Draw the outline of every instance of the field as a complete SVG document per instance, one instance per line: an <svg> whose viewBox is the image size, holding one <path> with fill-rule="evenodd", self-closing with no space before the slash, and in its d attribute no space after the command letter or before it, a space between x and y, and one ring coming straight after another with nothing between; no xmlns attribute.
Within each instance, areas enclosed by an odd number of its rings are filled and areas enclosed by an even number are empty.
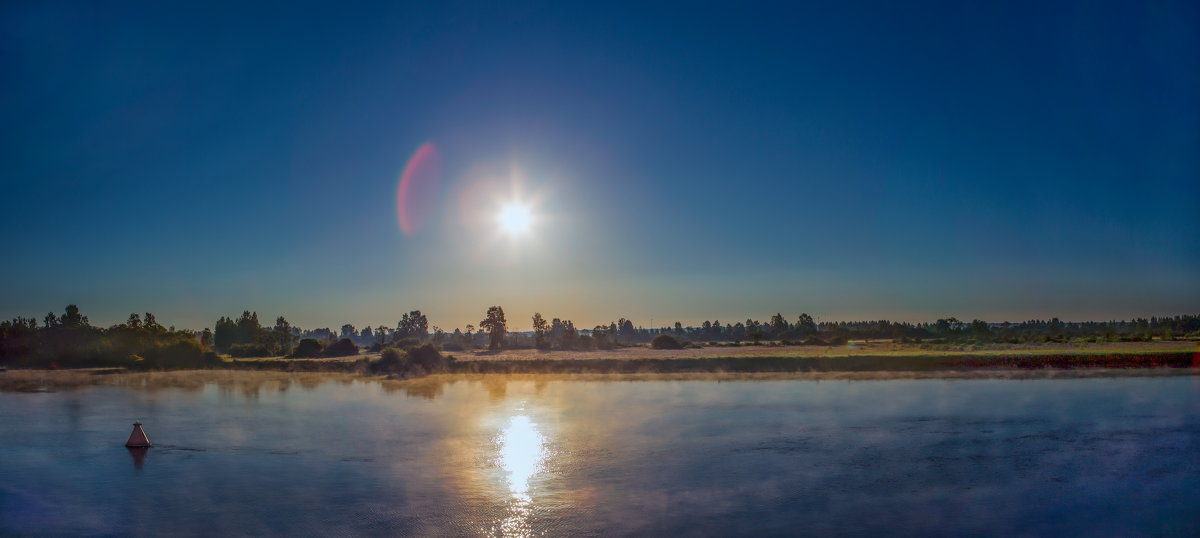
<svg viewBox="0 0 1200 538"><path fill-rule="evenodd" d="M459 361L486 360L563 360L596 359L633 360L640 359L795 358L877 357L923 357L971 355L988 356L1080 354L1130 354L1200 352L1200 343L1185 341L1165 341L1073 344L990 344L981 346L929 344L901 344L883 341L866 342L855 341L843 346L770 345L712 346L674 350L658 350L644 346L602 350L578 351L561 350L543 351L528 349L519 350L451 352Z"/></svg>

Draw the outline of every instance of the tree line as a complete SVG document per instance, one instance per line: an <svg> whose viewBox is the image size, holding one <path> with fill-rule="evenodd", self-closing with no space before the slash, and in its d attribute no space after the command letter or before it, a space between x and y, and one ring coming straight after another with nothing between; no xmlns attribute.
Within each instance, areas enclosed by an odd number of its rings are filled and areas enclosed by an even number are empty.
<svg viewBox="0 0 1200 538"><path fill-rule="evenodd" d="M531 316L532 331L512 332L502 306L487 307L481 322L448 331L433 325L419 309L403 313L396 323L359 328L344 323L337 332L329 328L302 330L279 315L272 326L263 326L257 312L245 311L237 318L221 316L211 329L196 331L163 326L152 313L133 314L123 323L106 328L92 326L76 305L68 305L62 315L51 312L41 319L20 317L0 323L0 362L32 366L120 366L136 368L193 367L220 363L220 353L235 357L282 357L299 358L353 356L363 349L378 351L388 348L409 349L428 344L441 351L520 349L594 350L651 343L656 347L681 347L685 345L759 344L768 341L784 344L841 345L853 340L884 340L920 343L1003 343L1147 341L1153 339L1200 339L1200 315L1166 316L1102 322L1066 322L1058 319L995 323L975 319L968 322L951 317L925 323L894 322L887 320L819 322L806 312L791 320L778 312L762 322L751 318L731 324L708 320L696 326L639 327L624 317L589 329L577 328L571 319L545 318L540 312Z"/></svg>

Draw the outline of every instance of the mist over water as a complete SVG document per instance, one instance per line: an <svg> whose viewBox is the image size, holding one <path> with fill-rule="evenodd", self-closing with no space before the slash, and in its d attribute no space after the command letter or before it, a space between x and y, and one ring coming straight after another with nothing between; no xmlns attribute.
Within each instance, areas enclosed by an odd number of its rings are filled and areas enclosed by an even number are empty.
<svg viewBox="0 0 1200 538"><path fill-rule="evenodd" d="M1195 535L1200 532L1200 465L1200 377L1035 380L749 381L586 381L547 377L432 378L402 383L248 373L244 380L94 388L52 393L0 393L0 534L230 534L610 535L979 534ZM142 454L122 447L133 420L141 420L155 446Z"/></svg>

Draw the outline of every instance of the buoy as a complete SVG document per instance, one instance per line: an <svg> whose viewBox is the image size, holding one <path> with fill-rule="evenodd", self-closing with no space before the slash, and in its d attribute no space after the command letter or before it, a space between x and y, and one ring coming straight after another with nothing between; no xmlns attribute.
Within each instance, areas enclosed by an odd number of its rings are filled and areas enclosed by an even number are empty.
<svg viewBox="0 0 1200 538"><path fill-rule="evenodd" d="M134 428L125 446L132 448L143 448L153 446L141 426L142 422L138 421L133 423Z"/></svg>

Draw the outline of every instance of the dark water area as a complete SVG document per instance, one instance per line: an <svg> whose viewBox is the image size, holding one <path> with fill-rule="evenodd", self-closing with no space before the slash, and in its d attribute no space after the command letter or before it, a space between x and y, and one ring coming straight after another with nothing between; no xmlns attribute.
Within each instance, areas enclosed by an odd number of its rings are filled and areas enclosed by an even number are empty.
<svg viewBox="0 0 1200 538"><path fill-rule="evenodd" d="M98 387L50 393L0 393L0 535L429 535L573 536L604 535L1087 535L1091 536L1200 535L1200 377L1029 380L749 381L589 381L489 376L485 378L386 383L345 378L199 383L192 387ZM137 452L122 447L134 420L141 420L155 447Z"/></svg>

